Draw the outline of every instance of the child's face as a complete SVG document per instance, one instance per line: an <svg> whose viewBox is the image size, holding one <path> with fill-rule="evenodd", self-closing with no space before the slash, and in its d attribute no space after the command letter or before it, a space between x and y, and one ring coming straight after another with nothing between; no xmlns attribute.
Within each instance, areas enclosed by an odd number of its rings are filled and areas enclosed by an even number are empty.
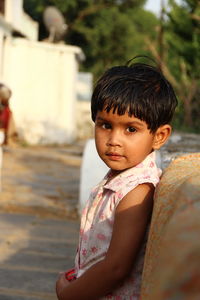
<svg viewBox="0 0 200 300"><path fill-rule="evenodd" d="M153 150L154 146L155 134L150 133L149 129L147 127L147 123L133 116L131 117L126 113L120 117L118 114L111 111L109 113L104 110L102 111L98 111L96 118L95 125L95 140L98 153L101 159L105 162L107 166L113 170L120 171L130 168L138 164L143 161L148 154Z"/></svg>

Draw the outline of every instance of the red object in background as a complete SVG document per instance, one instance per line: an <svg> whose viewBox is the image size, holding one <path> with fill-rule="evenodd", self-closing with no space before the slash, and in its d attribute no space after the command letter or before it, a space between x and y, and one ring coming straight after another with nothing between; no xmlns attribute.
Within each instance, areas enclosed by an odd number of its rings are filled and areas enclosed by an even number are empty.
<svg viewBox="0 0 200 300"><path fill-rule="evenodd" d="M5 106L0 112L0 120L1 128L4 128L6 132L8 130L9 122L12 113L9 107L7 106Z"/></svg>

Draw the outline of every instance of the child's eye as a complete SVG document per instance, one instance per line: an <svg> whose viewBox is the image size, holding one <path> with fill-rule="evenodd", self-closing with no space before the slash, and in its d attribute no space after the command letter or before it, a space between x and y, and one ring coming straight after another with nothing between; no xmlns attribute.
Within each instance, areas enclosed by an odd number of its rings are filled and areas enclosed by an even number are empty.
<svg viewBox="0 0 200 300"><path fill-rule="evenodd" d="M102 126L103 129L111 129L111 125L108 123L103 123Z"/></svg>
<svg viewBox="0 0 200 300"><path fill-rule="evenodd" d="M127 130L128 132L132 133L136 132L136 129L133 127L128 127Z"/></svg>

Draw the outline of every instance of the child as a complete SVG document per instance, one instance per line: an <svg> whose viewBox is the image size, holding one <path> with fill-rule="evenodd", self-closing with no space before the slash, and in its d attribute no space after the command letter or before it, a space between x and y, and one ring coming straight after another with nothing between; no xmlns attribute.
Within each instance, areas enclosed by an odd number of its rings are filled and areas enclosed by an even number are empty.
<svg viewBox="0 0 200 300"><path fill-rule="evenodd" d="M95 123L95 141L97 150L100 157L110 169L108 173L99 185L93 189L85 209L82 214L79 244L75 264L75 269L60 275L56 285L57 296L59 300L125 299L139 299L140 293L141 278L147 233L153 205L153 196L155 187L159 181L161 171L156 167L154 150L160 149L171 134L170 122L177 104L177 99L171 86L159 70L149 65L140 63L135 63L128 66L120 66L114 67L105 72L98 82L94 90L91 103L92 118Z"/></svg>
<svg viewBox="0 0 200 300"><path fill-rule="evenodd" d="M17 134L13 117L13 114L9 106L9 100L12 94L11 90L5 85L1 83L0 84L0 126L2 131L3 129L5 137L4 138L4 144L9 144L10 141L13 140L13 142L16 140L17 136Z"/></svg>

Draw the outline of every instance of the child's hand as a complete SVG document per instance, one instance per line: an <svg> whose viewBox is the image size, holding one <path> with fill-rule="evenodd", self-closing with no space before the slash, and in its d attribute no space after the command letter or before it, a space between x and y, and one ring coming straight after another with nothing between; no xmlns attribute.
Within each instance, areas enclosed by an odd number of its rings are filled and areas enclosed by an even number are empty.
<svg viewBox="0 0 200 300"><path fill-rule="evenodd" d="M66 279L65 274L66 273L60 273L60 275L56 283L56 291L58 299L59 297L59 296L63 289L64 288L71 283Z"/></svg>

